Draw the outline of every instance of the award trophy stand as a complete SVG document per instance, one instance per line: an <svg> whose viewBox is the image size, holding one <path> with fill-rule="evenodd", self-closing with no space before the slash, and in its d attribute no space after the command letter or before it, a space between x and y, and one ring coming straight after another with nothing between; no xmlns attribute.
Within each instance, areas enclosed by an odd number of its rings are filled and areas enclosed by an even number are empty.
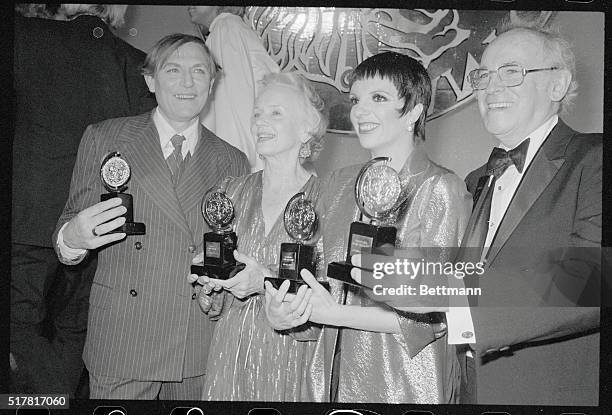
<svg viewBox="0 0 612 415"><path fill-rule="evenodd" d="M300 192L292 197L287 204L284 213L284 226L286 231L295 242L289 243L282 243L280 248L278 278L270 277L266 277L265 280L269 281L277 290L285 279L290 281L289 293L295 293L300 285L304 284L300 274L301 269L305 268L315 276L316 269L314 247L311 245L305 245L304 242L311 239L317 228L317 216L311 200L306 199L304 192Z"/></svg>
<svg viewBox="0 0 612 415"><path fill-rule="evenodd" d="M205 220L214 231L203 234L203 244L204 256L203 265L191 265L191 273L199 275L206 275L220 279L227 279L234 275L237 264L232 252L237 248L237 234L232 230L231 223L234 217L234 207L231 201L224 191L217 187L213 187L207 191L203 198L202 205L202 214Z"/></svg>
<svg viewBox="0 0 612 415"><path fill-rule="evenodd" d="M118 152L112 152L106 156L102 162L100 172L101 180L108 193L101 195L101 202L113 198L118 197L122 200L122 204L127 210L123 216L127 219L124 224L118 228L108 233L125 233L128 235L144 235L146 232L146 227L144 223L133 222L133 199L132 195L122 192L127 188L126 184L131 179L131 171L129 165L126 160L122 158Z"/></svg>
<svg viewBox="0 0 612 415"><path fill-rule="evenodd" d="M355 184L355 200L362 214L372 220L370 224L362 222L353 222L350 227L346 261L332 262L328 265L327 276L347 284L364 287L351 278L350 272L353 267L351 263L351 257L356 254L367 253L382 253L380 248L394 246L396 239L396 227L382 225L388 216L399 207L398 203L401 191L399 176L395 170L387 164L390 159L385 157L381 157L370 160L360 171Z"/></svg>

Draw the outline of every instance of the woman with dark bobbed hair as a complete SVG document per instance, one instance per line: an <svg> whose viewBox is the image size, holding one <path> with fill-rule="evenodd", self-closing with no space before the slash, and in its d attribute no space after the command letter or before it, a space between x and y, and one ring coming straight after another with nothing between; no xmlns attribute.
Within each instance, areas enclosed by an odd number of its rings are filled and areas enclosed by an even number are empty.
<svg viewBox="0 0 612 415"><path fill-rule="evenodd" d="M311 370L311 383L302 399L320 401L406 403L456 403L460 373L455 347L448 344L444 313L410 313L370 299L363 290L329 279L331 288L329 293L304 270L301 274L313 289L306 312L310 321L326 325L316 351ZM410 56L392 52L385 52L368 58L356 67L350 79L351 121L362 147L370 151L371 157L390 157L389 165L399 173L403 202L386 222L397 228L396 248L458 247L469 216L472 201L462 180L453 173L429 160L424 148L426 116L431 97L431 81L424 67ZM355 180L362 166L356 165L333 172L322 188L321 198L323 254L326 264L345 259L349 225L360 218L354 195ZM428 261L452 261L451 249L433 249L437 256Z"/></svg>

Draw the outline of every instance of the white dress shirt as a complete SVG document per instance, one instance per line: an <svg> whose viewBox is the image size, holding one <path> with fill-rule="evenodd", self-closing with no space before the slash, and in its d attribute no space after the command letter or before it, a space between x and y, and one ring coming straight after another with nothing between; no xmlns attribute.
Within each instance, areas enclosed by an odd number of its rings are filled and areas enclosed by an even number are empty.
<svg viewBox="0 0 612 415"><path fill-rule="evenodd" d="M185 139L182 146L182 154L184 159L189 152L193 155L199 139L199 118L196 118L184 131L176 131L168 122L158 106L153 112L152 119L158 133L161 147L164 158L167 159L174 151L174 147L170 139L177 134L183 135ZM69 261L75 262L80 262L81 258L87 253L87 249L81 249L68 247L64 242L63 237L63 232L68 222L63 225L58 233L57 241L57 245L63 258Z"/></svg>
<svg viewBox="0 0 612 415"><path fill-rule="evenodd" d="M525 138L530 140L522 173L519 172L514 164L511 164L505 171L496 181L491 203L491 209L488 229L483 256L487 252L496 234L500 224L521 181L531 162L547 137L558 121L558 116L555 115L548 120ZM501 144L499 147L507 151L511 149Z"/></svg>
<svg viewBox="0 0 612 415"><path fill-rule="evenodd" d="M158 133L164 158L167 159L174 151L174 147L170 139L177 134L182 135L186 138L182 145L182 152L183 160L189 152L193 156L199 137L199 120L197 117L184 131L176 131L168 122L158 106L153 113L152 118Z"/></svg>

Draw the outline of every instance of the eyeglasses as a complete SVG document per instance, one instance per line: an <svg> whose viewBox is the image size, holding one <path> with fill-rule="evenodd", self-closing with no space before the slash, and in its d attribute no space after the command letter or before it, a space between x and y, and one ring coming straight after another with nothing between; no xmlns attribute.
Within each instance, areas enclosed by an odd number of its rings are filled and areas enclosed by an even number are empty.
<svg viewBox="0 0 612 415"><path fill-rule="evenodd" d="M478 69L472 70L468 75L468 79L471 85L474 90L482 90L487 88L490 82L492 73L497 73L499 79L502 85L506 87L511 87L518 86L522 84L525 76L529 73L543 71L558 70L558 67L551 67L531 69L526 69L519 65L513 64L500 66L497 70Z"/></svg>

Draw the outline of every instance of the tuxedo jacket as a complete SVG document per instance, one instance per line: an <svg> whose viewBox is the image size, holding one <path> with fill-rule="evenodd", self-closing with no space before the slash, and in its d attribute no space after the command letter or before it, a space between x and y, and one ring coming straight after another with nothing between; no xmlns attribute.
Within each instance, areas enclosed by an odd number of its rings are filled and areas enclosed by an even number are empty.
<svg viewBox="0 0 612 415"><path fill-rule="evenodd" d="M227 176L240 176L248 173L249 165L245 155L203 127L198 143L175 188L172 183L171 174L163 155L158 134L152 119L152 112L137 116L106 120L87 128L80 145L67 203L57 225L54 241L61 226L81 211L99 202L101 193L106 193L99 176L100 163L108 153L116 151L129 163L132 175L125 192L133 195L134 221L146 223L146 235L128 236L122 241L100 248L98 254L98 265L91 291L84 360L89 371L95 374L137 380L160 381L175 381L204 374L213 325L199 308L194 290L186 280L192 259L202 248L203 233L209 230L201 214L201 200L206 191Z"/></svg>
<svg viewBox="0 0 612 415"><path fill-rule="evenodd" d="M476 335L477 401L482 404L562 405L598 405L599 352L599 309L591 298L584 301L584 293L598 296L602 209L602 138L600 134L584 134L576 132L559 120L529 165L501 223L486 256L485 273L478 278L482 293L477 306L471 309ZM470 191L474 193L479 178L484 175L486 165L467 175L466 182Z"/></svg>
<svg viewBox="0 0 612 415"><path fill-rule="evenodd" d="M68 196L71 176L80 140L87 126L106 119L140 114L155 107L155 97L150 94L141 74L141 68L145 54L112 34L108 26L96 16L81 16L69 22L16 16L14 31L14 87L16 110L13 149L12 242L52 248L51 237Z"/></svg>

